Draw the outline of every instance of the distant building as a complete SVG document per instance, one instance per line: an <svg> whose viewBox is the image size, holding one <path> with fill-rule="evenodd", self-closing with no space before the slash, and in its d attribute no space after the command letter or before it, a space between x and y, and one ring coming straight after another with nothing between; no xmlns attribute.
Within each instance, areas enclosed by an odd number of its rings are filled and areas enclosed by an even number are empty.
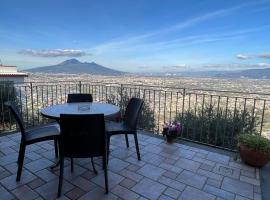
<svg viewBox="0 0 270 200"><path fill-rule="evenodd" d="M24 78L28 76L26 73L20 72L17 71L17 67L15 66L9 66L1 65L0 63L0 82L3 81L11 81L15 83L22 83L24 82Z"/></svg>

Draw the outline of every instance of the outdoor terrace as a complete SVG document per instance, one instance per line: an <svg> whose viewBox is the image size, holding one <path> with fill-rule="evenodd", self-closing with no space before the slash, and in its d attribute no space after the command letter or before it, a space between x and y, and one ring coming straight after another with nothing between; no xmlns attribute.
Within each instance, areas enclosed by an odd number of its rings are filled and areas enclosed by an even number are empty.
<svg viewBox="0 0 270 200"><path fill-rule="evenodd" d="M140 151L142 156L142 160L138 161L136 156L133 139L130 136L130 148L126 148L124 137L120 136L116 136L112 137L110 149L110 159L108 168L109 180L109 194L106 195L104 189L104 179L100 159L95 159L96 166L98 170L98 175L95 175L91 166L90 159L76 159L73 174L70 170L70 164L68 160L65 161L65 168L63 190L61 199L125 199L129 200L134 199L157 199L168 200L172 199L195 200L219 200L226 199L239 200L262 199L260 176L260 170L252 167L247 166L238 160L234 160L233 155L227 154L209 147L205 148L187 143L179 143L167 144L161 137L151 135L140 131L139 138ZM32 145L27 147L25 161L21 181L16 183L17 160L20 138L20 134L16 133L0 137L0 199L56 199L58 183L58 174L59 170L51 171L50 166L56 162L54 155L54 146L52 142L45 142Z"/></svg>

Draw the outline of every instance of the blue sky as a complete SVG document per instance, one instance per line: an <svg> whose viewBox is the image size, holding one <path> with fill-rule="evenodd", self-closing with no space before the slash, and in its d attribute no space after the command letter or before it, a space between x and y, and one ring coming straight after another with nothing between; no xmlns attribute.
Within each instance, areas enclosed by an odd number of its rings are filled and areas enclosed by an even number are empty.
<svg viewBox="0 0 270 200"><path fill-rule="evenodd" d="M17 65L19 69L55 64L71 58L75 58L83 62L95 62L111 68L132 72L169 71L225 70L236 70L241 69L270 67L270 0L264 0L186 0L64 0L24 1L16 0L0 0L0 58L5 65Z"/></svg>

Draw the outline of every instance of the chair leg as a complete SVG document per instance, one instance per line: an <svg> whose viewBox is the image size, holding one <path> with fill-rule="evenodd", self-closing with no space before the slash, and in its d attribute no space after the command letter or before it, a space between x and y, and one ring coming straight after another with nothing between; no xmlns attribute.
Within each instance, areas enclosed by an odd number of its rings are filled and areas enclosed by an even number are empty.
<svg viewBox="0 0 270 200"><path fill-rule="evenodd" d="M128 134L125 134L126 145L128 149L129 147Z"/></svg>
<svg viewBox="0 0 270 200"><path fill-rule="evenodd" d="M107 153L106 160L108 166L109 157L110 151L110 136L108 136L107 147ZM104 168L103 167L103 169L104 169Z"/></svg>
<svg viewBox="0 0 270 200"><path fill-rule="evenodd" d="M20 148L18 159L18 167L16 181L20 181L22 169L24 160L25 152L25 148L26 148L24 144L21 143Z"/></svg>
<svg viewBox="0 0 270 200"><path fill-rule="evenodd" d="M54 144L55 152L55 156L57 159L59 155L58 150L58 143L57 139L54 139Z"/></svg>
<svg viewBox="0 0 270 200"><path fill-rule="evenodd" d="M59 180L58 189L58 193L57 198L60 198L62 189L63 178L64 164L64 160L63 156L60 155L60 169Z"/></svg>
<svg viewBox="0 0 270 200"><path fill-rule="evenodd" d="M105 157L103 157L103 167L104 171L105 185L105 193L108 194L108 179L107 164L106 162L107 158Z"/></svg>
<svg viewBox="0 0 270 200"><path fill-rule="evenodd" d="M73 158L70 158L71 164L71 172L75 171L74 170L74 165Z"/></svg>
<svg viewBox="0 0 270 200"><path fill-rule="evenodd" d="M91 161L93 170L95 174L98 174L97 170L96 170L94 162L93 157L91 157Z"/></svg>
<svg viewBox="0 0 270 200"><path fill-rule="evenodd" d="M141 160L139 149L138 138L137 137L137 133L134 133L134 137L136 149L137 155L138 160Z"/></svg>

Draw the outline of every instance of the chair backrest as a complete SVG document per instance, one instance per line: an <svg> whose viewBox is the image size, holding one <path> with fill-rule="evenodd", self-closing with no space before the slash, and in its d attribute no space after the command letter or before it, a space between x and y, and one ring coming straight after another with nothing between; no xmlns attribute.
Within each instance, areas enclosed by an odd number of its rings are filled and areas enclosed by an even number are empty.
<svg viewBox="0 0 270 200"><path fill-rule="evenodd" d="M60 139L60 149L62 149L64 156L69 157L79 158L97 156L105 156L107 151L106 140L104 114L91 114L81 115L61 114L60 117L61 136Z"/></svg>
<svg viewBox="0 0 270 200"><path fill-rule="evenodd" d="M93 102L93 98L91 94L68 94L67 103L83 102Z"/></svg>
<svg viewBox="0 0 270 200"><path fill-rule="evenodd" d="M134 98L131 98L127 106L124 117L124 125L130 129L132 130L136 130L138 119L140 115L142 110L143 104L144 103L142 99L133 97Z"/></svg>
<svg viewBox="0 0 270 200"><path fill-rule="evenodd" d="M20 113L15 103L11 101L8 101L4 103L6 107L7 106L8 107L15 118L16 121L19 126L20 131L21 131L23 141L25 138L25 127L24 122Z"/></svg>

